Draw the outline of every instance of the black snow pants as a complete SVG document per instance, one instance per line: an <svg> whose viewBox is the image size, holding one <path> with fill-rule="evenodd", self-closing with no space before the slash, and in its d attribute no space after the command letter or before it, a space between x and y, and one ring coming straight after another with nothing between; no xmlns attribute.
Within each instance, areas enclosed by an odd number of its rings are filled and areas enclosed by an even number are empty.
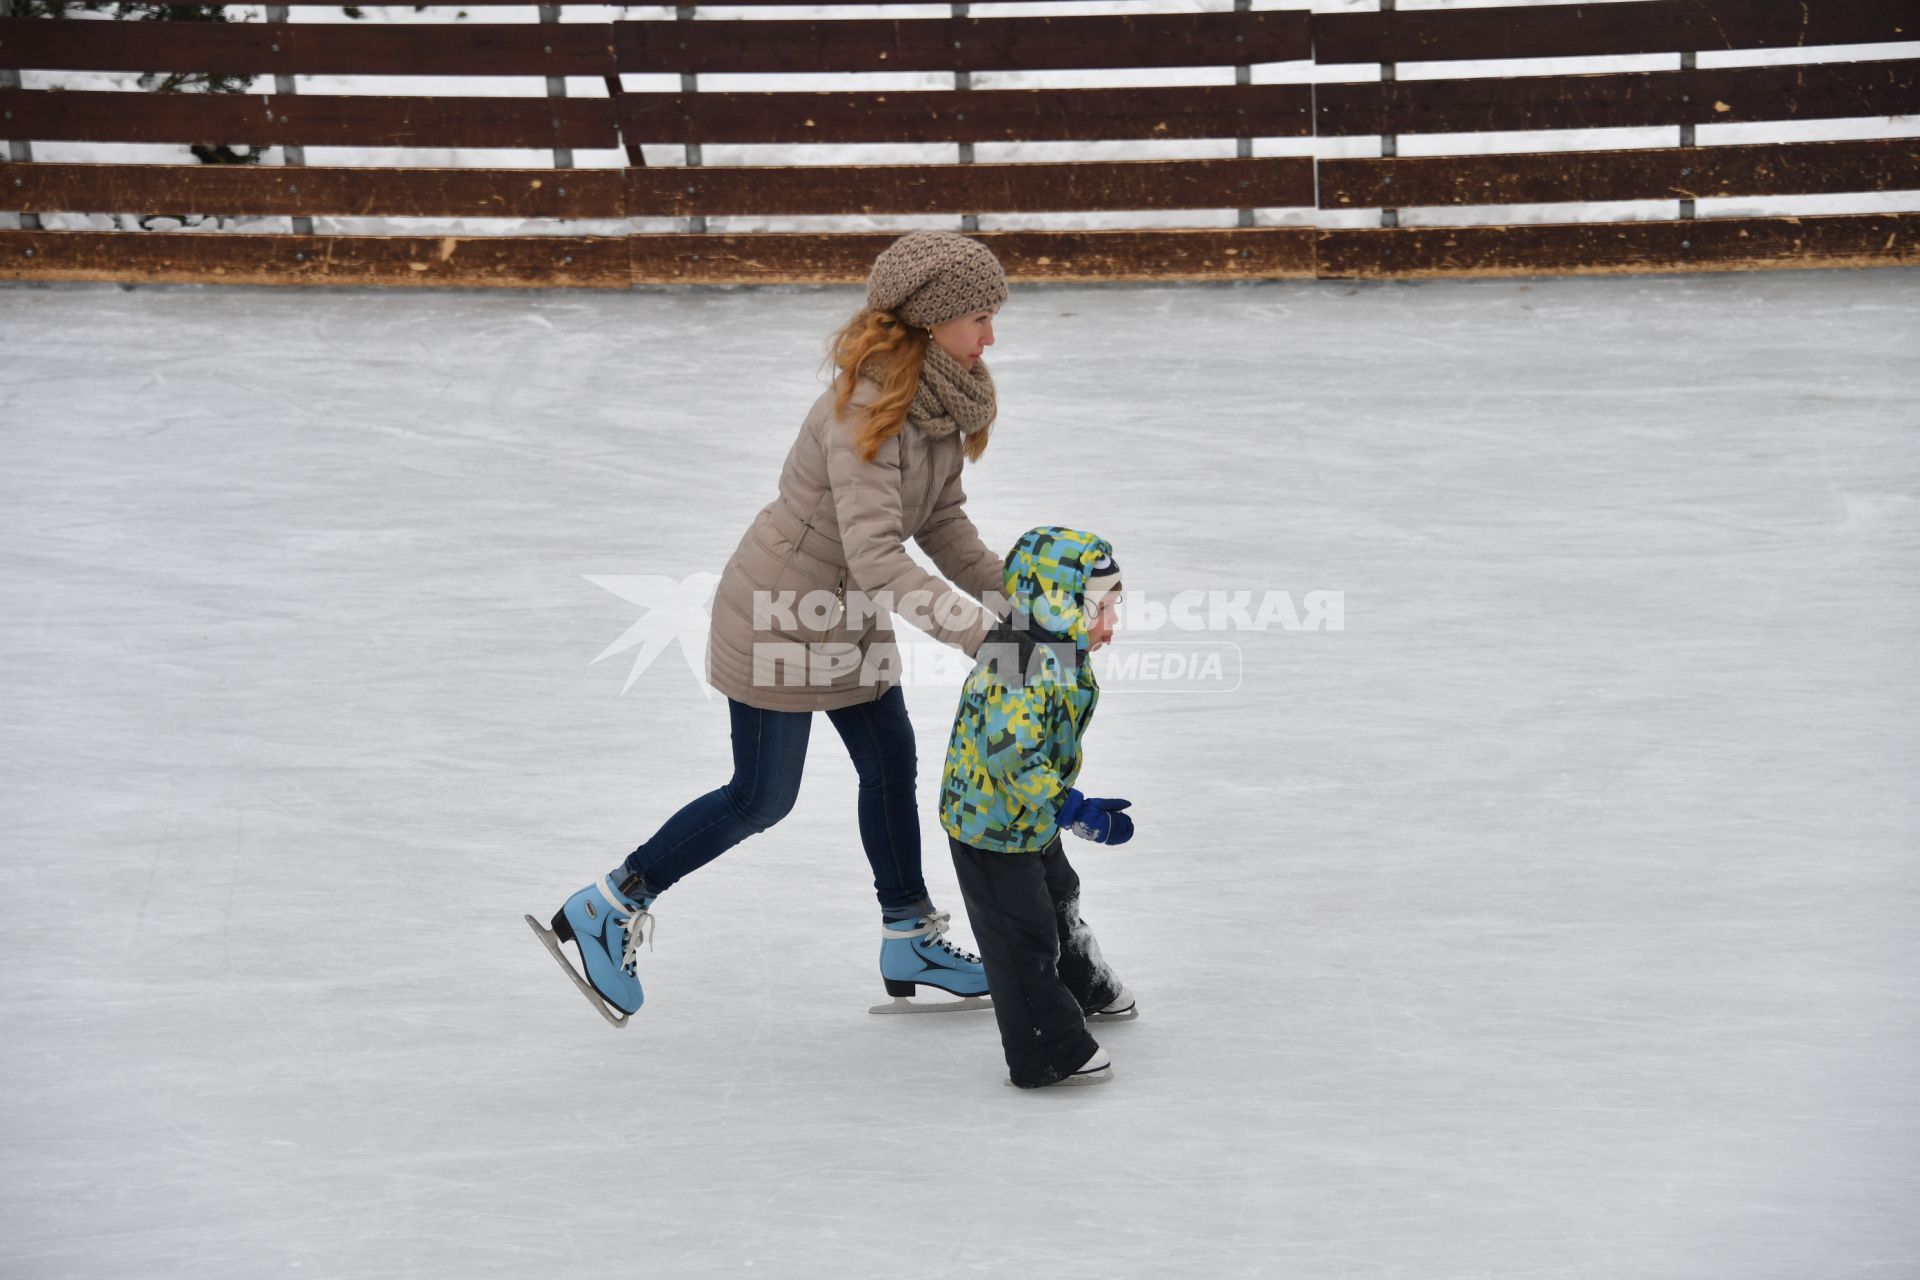
<svg viewBox="0 0 1920 1280"><path fill-rule="evenodd" d="M948 838L970 924L979 947L1012 1083L1032 1089L1066 1078L1091 1058L1098 1047L1086 1028L1085 1014L1114 1001L1121 987L1079 914L1080 882L1057 837L1041 852L1007 853L976 848Z"/></svg>

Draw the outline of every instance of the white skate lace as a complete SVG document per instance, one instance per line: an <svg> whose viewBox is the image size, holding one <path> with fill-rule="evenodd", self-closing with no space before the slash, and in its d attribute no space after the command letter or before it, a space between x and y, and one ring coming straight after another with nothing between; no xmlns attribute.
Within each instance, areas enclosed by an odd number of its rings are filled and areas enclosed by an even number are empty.
<svg viewBox="0 0 1920 1280"><path fill-rule="evenodd" d="M925 918L927 928L921 932L931 934L931 942L935 943L943 950L964 962L974 964L982 963L977 955L959 950L946 940L945 936L950 922L950 912L934 912Z"/></svg>
<svg viewBox="0 0 1920 1280"><path fill-rule="evenodd" d="M655 919L645 908L637 908L632 914L625 917L621 922L625 942L622 958L623 969L630 975L636 972L638 951L643 935L649 950L651 950Z"/></svg>
<svg viewBox="0 0 1920 1280"><path fill-rule="evenodd" d="M622 968L630 975L636 974L638 949L643 938L651 951L655 918L642 906L635 906L629 914L615 916L621 927L623 939ZM603 878L600 887L608 902L615 904L617 910L624 900L614 893L610 885Z"/></svg>
<svg viewBox="0 0 1920 1280"><path fill-rule="evenodd" d="M639 939L643 934L647 940L647 950L653 950L653 913L645 908L640 908L620 922L620 935L626 936L626 946L620 949L620 967L631 973L636 973L639 962Z"/></svg>

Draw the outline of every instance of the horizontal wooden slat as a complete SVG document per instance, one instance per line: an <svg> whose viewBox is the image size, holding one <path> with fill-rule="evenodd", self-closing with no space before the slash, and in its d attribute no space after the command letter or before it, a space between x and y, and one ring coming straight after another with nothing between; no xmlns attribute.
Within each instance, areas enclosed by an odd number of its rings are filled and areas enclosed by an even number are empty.
<svg viewBox="0 0 1920 1280"><path fill-rule="evenodd" d="M1620 74L1321 84L1316 88L1317 128L1322 136L1616 127L1884 116L1920 112L1920 59Z"/></svg>
<svg viewBox="0 0 1920 1280"><path fill-rule="evenodd" d="M1313 275L1313 229L1288 227L1221 230L1030 232L987 232L975 237L994 251L1013 281L1209 280L1303 278ZM877 254L897 237L890 234L765 234L707 235L645 235L632 237L634 281L641 284L737 284L856 283L865 279Z"/></svg>
<svg viewBox="0 0 1920 1280"><path fill-rule="evenodd" d="M53 70L216 73L226 75L358 74L373 75L557 75L602 76L615 72L610 23L545 25L529 23L356 25L0 19L0 65Z"/></svg>
<svg viewBox="0 0 1920 1280"><path fill-rule="evenodd" d="M446 237L371 237L162 233L5 231L0 232L0 279L181 283L583 287L624 288L631 279L626 238Z"/></svg>
<svg viewBox="0 0 1920 1280"><path fill-rule="evenodd" d="M1913 40L1920 31L1920 11L1911 0L1829 0L1804 3L1775 0L1635 0L1619 3L1321 14L1311 18L1316 60L1326 64L1714 51Z"/></svg>
<svg viewBox="0 0 1920 1280"><path fill-rule="evenodd" d="M213 215L282 215L600 218L626 217L623 170L335 168L286 168L277 166L0 163L0 206L30 212L157 213Z"/></svg>
<svg viewBox="0 0 1920 1280"><path fill-rule="evenodd" d="M1712 219L1665 222L1550 224L1474 227L1327 229L1318 232L1317 249L1320 275L1335 278L1613 274L1920 264L1920 213L1895 213L1794 218Z"/></svg>
<svg viewBox="0 0 1920 1280"><path fill-rule="evenodd" d="M477 8L484 10L512 5L525 8L525 0L462 0L458 7L463 10ZM286 0L288 6L295 9L323 7L330 8L341 8L340 0ZM563 8L579 9L591 5L597 8L606 8L605 0L545 0L550 4ZM908 3L912 0L860 0L861 3L893 4ZM762 3L770 0L729 0L733 3ZM777 0L782 3L797 3L801 0ZM1022 0L1009 0L1016 3Z"/></svg>
<svg viewBox="0 0 1920 1280"><path fill-rule="evenodd" d="M715 0L715 4L701 6L705 8L777 8L803 5L818 6L823 0L723 0ZM917 6L924 10L929 0L846 0L847 3L856 3L863 9L890 9ZM513 5L525 7L525 0L462 0L460 9L476 8L484 9ZM287 0L291 7L339 7L341 0ZM605 0L553 0L558 6L578 8L590 5L605 9ZM1052 3L1056 0L996 0L1001 3Z"/></svg>
<svg viewBox="0 0 1920 1280"><path fill-rule="evenodd" d="M458 147L615 149L619 144L612 99L487 98L221 94L0 90L0 136L27 141L206 143L261 146L283 144L395 147Z"/></svg>
<svg viewBox="0 0 1920 1280"><path fill-rule="evenodd" d="M985 213L1311 206L1314 199L1313 161L1307 156L1232 160L1085 162L1058 164L979 164L975 165L732 167L630 169L626 171L629 216Z"/></svg>
<svg viewBox="0 0 1920 1280"><path fill-rule="evenodd" d="M908 71L977 71L1238 65L1310 58L1306 11L1124 15L1119 16L955 18L910 20L836 19L785 21L623 21L615 24L617 55L622 72L757 73Z"/></svg>
<svg viewBox="0 0 1920 1280"><path fill-rule="evenodd" d="M982 213L1312 206L1316 173L1309 157L1031 164L668 168L619 170L445 169L38 163L0 165L0 206L27 212L184 213L213 215L460 216L615 218L631 216ZM1319 161L1319 208L1519 204L1593 200L1678 199L1920 189L1920 139L1900 138L1813 143Z"/></svg>
<svg viewBox="0 0 1920 1280"><path fill-rule="evenodd" d="M1875 139L1817 143L1374 159L1325 159L1318 164L1320 208L1482 205L1651 199L1678 199L1920 189L1920 139Z"/></svg>
<svg viewBox="0 0 1920 1280"><path fill-rule="evenodd" d="M1268 136L1307 136L1310 130L1310 85L1173 88L892 92L625 94L618 99L622 134L631 143L721 144L898 141L959 142Z"/></svg>
<svg viewBox="0 0 1920 1280"><path fill-rule="evenodd" d="M170 213L211 215L458 216L577 218L757 214L1033 212L1311 206L1314 196L1312 161L1304 156L1239 160L1145 161L957 166L749 167L566 170L430 169L37 163L0 165L0 206L29 212Z"/></svg>
<svg viewBox="0 0 1920 1280"><path fill-rule="evenodd" d="M864 279L878 253L896 237L889 234L783 235L648 235L605 239L268 236L227 234L0 231L0 279L306 284L349 284L618 287L627 284L853 283ZM1237 230L982 233L1014 281L1212 280L1310 277L1313 271L1312 228L1258 228Z"/></svg>
<svg viewBox="0 0 1920 1280"><path fill-rule="evenodd" d="M1315 166L1306 156L1241 160L1134 161L1033 164L667 168L615 170L439 169L91 164L0 164L0 204L27 212L168 212L221 215L456 216L615 218L631 216L982 213L1312 206ZM1542 203L1560 201L1704 198L1920 189L1920 139L1877 139L1819 143L1380 159L1327 159L1319 163L1319 208Z"/></svg>
<svg viewBox="0 0 1920 1280"><path fill-rule="evenodd" d="M1212 280L1296 278L1386 278L1659 272L1920 264L1920 213L1646 223L1332 230L1269 228L1210 231L1005 232L981 234L1016 281ZM199 233L162 234L0 231L0 279L171 282L620 287L626 284L852 283L861 280L891 235L650 235L604 239L270 236Z"/></svg>

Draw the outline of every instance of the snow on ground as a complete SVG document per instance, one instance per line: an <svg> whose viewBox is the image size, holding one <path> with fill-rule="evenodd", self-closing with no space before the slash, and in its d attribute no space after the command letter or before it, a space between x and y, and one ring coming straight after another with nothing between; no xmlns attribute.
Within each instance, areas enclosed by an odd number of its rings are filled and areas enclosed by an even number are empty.
<svg viewBox="0 0 1920 1280"><path fill-rule="evenodd" d="M1342 629L1211 632L1240 655L1237 689L1115 692L1089 737L1088 785L1135 800L1140 836L1124 849L1076 848L1092 924L1145 1014L1103 1033L1117 1077L1100 1088L1030 1094L1006 1088L990 1018L875 1018L877 924L853 830L852 771L823 725L797 812L663 897L645 1011L622 1033L594 1017L525 929L726 770L725 719L669 648L621 695L633 654L591 663L640 613L585 576L715 572L772 483L850 289L537 294L13 287L0 293L0 661L9 712L0 723L0 1273L11 1277L532 1276L593 1269L662 1276L1283 1276L1314 1280L1796 1280L1920 1275L1920 1051L1916 641L1920 641L1920 310L1909 271L1402 285L1018 289L994 354L1006 411L970 486L974 515L996 545L1043 520L1087 524L1115 539L1133 591L1342 592ZM955 687L932 678L909 689L930 797ZM926 814L932 885L958 911L951 870ZM1141 630L1120 648L1196 638Z"/></svg>

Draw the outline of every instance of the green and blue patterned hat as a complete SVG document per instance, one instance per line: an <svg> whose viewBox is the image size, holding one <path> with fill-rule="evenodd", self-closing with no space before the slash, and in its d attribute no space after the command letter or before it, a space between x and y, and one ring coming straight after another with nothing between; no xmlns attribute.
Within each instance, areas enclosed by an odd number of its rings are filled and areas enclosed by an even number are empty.
<svg viewBox="0 0 1920 1280"><path fill-rule="evenodd" d="M1016 609L1025 612L1051 634L1072 638L1080 648L1090 643L1084 604L1091 585L1097 597L1118 585L1118 570L1110 543L1097 535L1059 526L1039 526L1021 535L1007 557L1002 586Z"/></svg>

